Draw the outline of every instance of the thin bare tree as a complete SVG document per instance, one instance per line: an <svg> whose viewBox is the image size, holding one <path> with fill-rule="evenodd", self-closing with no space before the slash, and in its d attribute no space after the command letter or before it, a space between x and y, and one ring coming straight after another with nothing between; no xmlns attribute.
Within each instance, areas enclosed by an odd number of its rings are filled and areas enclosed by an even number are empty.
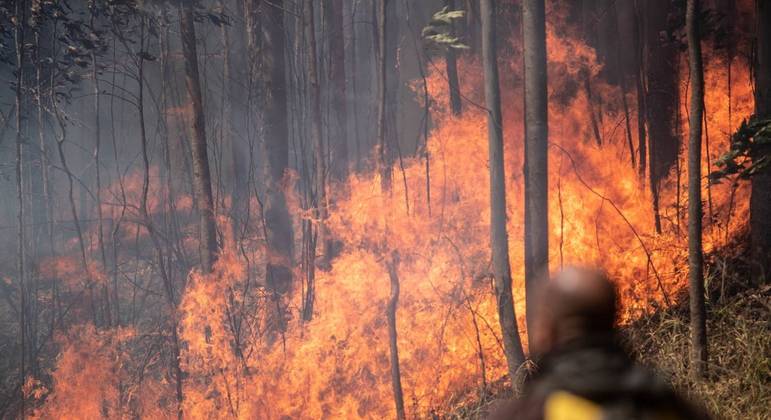
<svg viewBox="0 0 771 420"><path fill-rule="evenodd" d="M534 306L534 289L538 281L543 279L548 273L548 159L547 78L545 8L544 0L524 0L522 4L523 10L524 76L525 139L524 177L525 187L525 234L524 239L526 300L529 343L533 343L532 336L532 326Z"/></svg>
<svg viewBox="0 0 771 420"><path fill-rule="evenodd" d="M495 27L495 0L481 0L480 7L482 26L481 30L485 96L487 109L488 143L490 180L491 230L491 248L498 314L503 337L503 346L508 368L509 377L513 382L519 367L524 361L524 355L521 344L513 302L506 221L506 203L503 134Z"/></svg>
<svg viewBox="0 0 771 420"><path fill-rule="evenodd" d="M17 211L17 266L19 289L19 325L20 347L19 385L20 418L24 419L26 417L23 385L26 379L27 327L26 313L27 309L26 300L26 252L25 217L25 204L23 200L23 187L24 183L23 174L23 160L24 152L22 132L23 95L25 45L26 1L20 0L16 2L14 15L16 20L14 36L16 53L15 86L16 125L15 140L15 164Z"/></svg>
<svg viewBox="0 0 771 420"><path fill-rule="evenodd" d="M647 0L640 5L644 17L643 38L645 55L642 62L644 71L645 107L647 128L648 164L649 186L651 190L656 232L661 232L660 191L661 183L676 163L680 146L680 140L677 134L677 111L679 102L678 75L678 61L680 56L677 44L667 35L670 31L669 18L675 11L675 3L669 0Z"/></svg>
<svg viewBox="0 0 771 420"><path fill-rule="evenodd" d="M317 244L321 244L321 251L320 266L327 267L331 253L331 245L326 226L328 215L327 170L325 148L322 132L321 93L318 71L318 60L313 0L305 0L304 15L304 23L306 39L308 46L307 71L310 90L311 108L311 135L315 159L315 210L317 221ZM342 95L338 91L337 95Z"/></svg>
<svg viewBox="0 0 771 420"><path fill-rule="evenodd" d="M258 102L260 128L264 141L260 142L264 173L265 190L263 204L263 214L267 248L269 257L266 266L266 283L272 294L278 317L279 329L285 329L284 311L282 298L292 287L293 236L292 221L287 205L284 182L285 174L289 166L289 142L287 110L287 78L285 72L285 4L283 0L265 2L258 0L246 0L251 10L256 11L257 19L251 19L251 24L247 28L251 34L250 41L250 56L258 63L253 63L260 72L258 76L258 85L262 94ZM252 37L258 37L258 43Z"/></svg>
<svg viewBox="0 0 771 420"><path fill-rule="evenodd" d="M377 69L377 134L376 159L378 171L381 177L381 186L384 191L390 190L391 182L391 174L388 156L388 149L386 131L386 107L387 103L386 86L387 29L388 20L387 11L388 0L380 0L378 3L376 32L377 48L376 71Z"/></svg>
<svg viewBox="0 0 771 420"><path fill-rule="evenodd" d="M396 316L400 292L400 281L398 275L398 269L400 258L398 251L392 251L388 261L386 263L390 281L390 294L387 306L387 319L389 339L390 358L392 387L394 396L397 419L402 420L406 419L403 393L401 381L399 356L398 351Z"/></svg>
<svg viewBox="0 0 771 420"><path fill-rule="evenodd" d="M325 0L324 9L325 22L329 25L328 31L329 47L329 66L328 71L331 84L329 89L333 116L333 128L331 132L334 137L330 139L331 162L330 175L336 180L343 180L347 178L350 166L348 143L348 116L346 76L346 50L344 31L344 0Z"/></svg>
<svg viewBox="0 0 771 420"><path fill-rule="evenodd" d="M190 145L192 157L193 179L193 188L200 219L200 250L201 268L204 273L210 273L217 258L218 252L214 206L208 157L203 103L197 57L194 9L194 2L180 0L179 5L180 31L185 68L187 92L192 105L193 115L193 132L190 138Z"/></svg>
<svg viewBox="0 0 771 420"><path fill-rule="evenodd" d="M702 121L704 110L704 80L701 45L700 22L700 0L687 0L686 26L691 86L690 93L688 174L689 184L688 222L690 325L691 347L690 367L692 375L697 378L702 377L707 370L707 344L703 265L702 232L702 221L703 213L701 191L701 155Z"/></svg>
<svg viewBox="0 0 771 420"><path fill-rule="evenodd" d="M445 64L449 90L450 94L449 98L450 102L450 109L454 115L460 115L462 112L462 105L459 80L458 73L456 52L454 48L448 47L445 53ZM446 8L450 10L454 9L455 5L455 0L445 0L444 3ZM455 37L455 22L450 23L450 35Z"/></svg>

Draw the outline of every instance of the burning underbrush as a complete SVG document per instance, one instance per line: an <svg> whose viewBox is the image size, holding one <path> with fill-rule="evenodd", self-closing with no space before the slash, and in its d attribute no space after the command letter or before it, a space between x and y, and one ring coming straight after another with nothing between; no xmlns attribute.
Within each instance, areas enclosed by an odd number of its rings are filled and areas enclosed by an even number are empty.
<svg viewBox="0 0 771 420"><path fill-rule="evenodd" d="M428 80L434 126L427 143L430 173L423 157L407 158L393 169L393 189L385 195L377 174L357 174L335 190L328 226L342 247L328 269L316 271L313 320L302 320L304 285L282 300L262 288L266 255L259 227L247 228L245 239L235 239L225 217L221 217L222 253L212 275L190 274L176 306L161 302L153 313L136 315L135 327L110 330L79 326L61 334L60 355L48 389L30 379L27 396L38 401L37 417L67 414L79 418L176 417L178 398L185 416L200 418L393 418L386 314L390 268L399 277L401 292L397 314L398 343L405 402L410 416L447 413L469 389L493 387L506 372L490 270L489 239L489 191L485 111L470 105L460 118L447 111L445 75L435 71ZM673 302L685 284L686 260L684 177L675 168L662 189L662 231L656 233L649 190L631 163L624 127L628 118L633 131L636 118L623 112L620 87L603 82L594 50L551 28L548 35L551 100L549 166L550 261L552 270L573 262L605 266L621 292L625 324ZM522 97L519 56L500 64L508 76L503 87L509 235L514 296L521 334L525 334L523 271ZM732 75L731 123L724 89L707 89L708 126L712 134L711 160L727 148L729 134L753 109L748 69L737 62ZM704 195L710 197L704 249L708 252L725 245L746 222L747 189L739 185L706 186ZM480 64L469 58L461 63L462 90L470 103L482 103ZM166 282L155 264L134 261L119 267L143 273L132 278L148 287ZM717 58L707 61L707 85L726 86L725 64ZM284 303L291 316L285 326L275 320L274 307ZM581 76L592 80L593 99L574 85ZM181 254L194 252L195 241L187 240L188 249L174 250ZM192 238L194 229L183 226L178 234ZM313 212L296 212L295 223ZM120 300L137 299L124 290ZM162 205L153 205L151 213L160 212ZM680 90L688 89L685 76ZM390 257L398 253L398 264Z"/></svg>
<svg viewBox="0 0 771 420"><path fill-rule="evenodd" d="M767 356L771 350L771 335L768 320L771 315L771 288L764 286L759 287L746 283L749 275L745 249L740 243L735 242L707 256L707 294L708 328L710 332L708 375L704 380L696 382L689 373L687 358L683 357L690 345L689 330L688 299L685 291L676 296L676 304L641 317L623 327L621 333L623 340L639 362L648 365L669 380L678 390L718 419L765 419L771 399L768 389L768 383L771 370ZM484 419L501 399L508 398L509 387L502 381L498 381L483 391L473 388L445 417L449 419Z"/></svg>

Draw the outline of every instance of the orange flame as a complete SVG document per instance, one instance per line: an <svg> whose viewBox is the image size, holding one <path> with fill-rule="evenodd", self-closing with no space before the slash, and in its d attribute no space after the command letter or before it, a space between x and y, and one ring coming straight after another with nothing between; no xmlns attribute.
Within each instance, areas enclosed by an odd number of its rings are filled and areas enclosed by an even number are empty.
<svg viewBox="0 0 771 420"><path fill-rule="evenodd" d="M490 276L486 116L481 108L467 105L465 114L454 118L443 105L448 102L445 76L435 69L427 78L435 125L427 144L432 167L429 181L422 158L406 158L403 169L395 165L393 190L384 194L377 174L352 175L344 192L336 194L328 228L345 246L328 271L317 271L315 318L308 323L295 316L284 333L266 332L266 315L272 300L245 287L268 255L257 245L238 250L227 228L222 254L212 275L192 274L176 314L183 346L181 360L185 374L183 411L192 418L222 417L247 418L393 418L385 311L389 290L384 247L400 251L401 296L397 315L402 379L408 411L418 415L434 408L439 412L468 397L472 389L504 375L505 367ZM550 102L549 201L551 270L572 262L603 266L616 281L621 295L624 322L673 299L686 283L685 179L673 173L664 183L662 194L663 233L656 234L649 190L630 163L619 88L597 79L601 66L592 48L548 26L550 94L568 98ZM112 390L118 380L107 373L122 356L114 352L119 339L83 326L75 341L65 342L54 377L54 390L40 412L92 418L126 397ZM521 333L525 334L523 273L522 96L520 83L502 85L508 198L508 228L515 302ZM709 50L705 78L711 162L728 147L728 136L753 109L749 70L743 62L732 63L731 121L728 116L726 63ZM748 189L729 185L708 187L704 182L704 197L711 197L712 213L705 222L705 252L722 246L746 224ZM592 76L593 94L604 102L598 124L604 143L597 146L589 120L590 102L584 90L562 96L579 74ZM173 416L175 407L170 383L159 381L154 396L140 405L148 416ZM470 102L482 103L480 64L467 57L460 63L462 90ZM257 303L245 326L234 327L231 314L247 301ZM69 393L73 384L109 403L87 404ZM515 59L502 64L509 79L520 80L520 62ZM302 298L298 293L290 298L290 310L297 314ZM81 370L84 358L95 358L100 368ZM430 212L426 187L431 189Z"/></svg>

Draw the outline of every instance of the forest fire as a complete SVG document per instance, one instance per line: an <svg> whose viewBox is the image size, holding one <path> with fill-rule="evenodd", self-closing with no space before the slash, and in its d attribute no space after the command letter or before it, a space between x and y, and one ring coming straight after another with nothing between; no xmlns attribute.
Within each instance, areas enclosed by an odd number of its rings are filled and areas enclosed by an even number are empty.
<svg viewBox="0 0 771 420"><path fill-rule="evenodd" d="M218 258L209 274L185 262L198 252L196 194L169 179L163 161L145 161L144 168L125 166L123 176L102 183L100 216L113 222L86 225L80 242L73 236L37 262L40 301L57 306L51 332L58 354L49 371L29 368L23 388L27 416L35 418L174 418L181 412L185 418L394 418L387 314L392 281L399 286L396 326L404 401L409 417L445 414L455 406L477 396L507 373L496 303L490 252L490 185L482 67L479 57L469 54L458 58L460 87L466 107L461 116L451 112L446 70L429 65L425 79L411 82L415 100L430 111L431 129L418 153L401 155L392 164L393 181L386 192L378 170L353 172L346 179L330 181L328 218L319 216L297 184L304 181L298 168L285 173L282 185L296 237L292 284L285 293L272 289L265 265L283 259L267 243L265 195L256 193L246 200L248 218L233 218L236 206L225 170L214 164L213 175L226 181L212 183L219 244ZM568 18L556 5L547 8L549 112L548 176L549 268L553 271L574 263L602 266L618 285L624 323L678 301L687 287L687 151L689 77L686 57L680 57L677 131L681 145L676 162L661 183L657 215L648 178L635 166L638 113L635 93L607 80L602 59L566 22ZM514 53L500 59L507 202L507 223L514 304L523 345L527 345L524 273L524 123L521 40L516 35L506 44ZM727 61L724 52L705 48L705 142L701 172L710 173L719 157L730 148L731 135L755 110L750 66L742 60ZM709 184L705 178L701 188L705 198L704 253L723 249L747 229L750 189L747 183ZM328 264L309 272L299 234L324 224L335 244ZM169 103L164 125L185 128L196 110ZM69 206L55 210L58 220L70 220ZM224 145L214 151L224 155Z"/></svg>

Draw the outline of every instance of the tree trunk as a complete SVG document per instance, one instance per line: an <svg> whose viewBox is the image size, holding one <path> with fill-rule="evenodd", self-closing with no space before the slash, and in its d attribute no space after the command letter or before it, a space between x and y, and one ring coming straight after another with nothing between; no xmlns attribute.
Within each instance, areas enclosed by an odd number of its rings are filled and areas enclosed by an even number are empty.
<svg viewBox="0 0 771 420"><path fill-rule="evenodd" d="M646 119L647 115L646 106L646 95L644 81L644 76L643 57L644 51L641 33L642 24L641 20L641 7L638 1L635 1L634 8L634 21L633 38L635 77L635 83L637 103L637 124L638 142L639 164L638 168L640 179L644 180L647 168L647 136Z"/></svg>
<svg viewBox="0 0 771 420"><path fill-rule="evenodd" d="M465 0L466 21L465 34L468 47L469 45L471 53L478 53L480 46L480 32L481 20L480 22L481 5L479 1L471 0Z"/></svg>
<svg viewBox="0 0 771 420"><path fill-rule="evenodd" d="M234 78L234 72L233 41L231 37L231 27L222 24L221 31L223 46L223 68L222 119L222 143L229 147L231 164L230 179L232 183L232 202L230 212L234 236L238 242L243 223L248 219L247 213L249 208L248 203L249 193L248 189L249 151L243 148L239 139L237 126L235 120L234 98L238 97L240 85L238 80ZM220 0L220 8L222 13L226 13L225 1ZM244 29L240 25L237 29Z"/></svg>
<svg viewBox="0 0 771 420"><path fill-rule="evenodd" d="M316 202L315 209L318 226L318 234L317 243L321 245L321 253L320 264L323 268L328 265L331 249L326 226L326 222L328 215L328 209L327 184L326 180L327 172L325 148L322 136L322 119L320 102L321 98L321 93L317 67L318 62L316 37L315 30L313 0L305 0L304 15L306 34L306 39L308 43L308 78L310 87L311 109L311 135L315 159Z"/></svg>
<svg viewBox="0 0 771 420"><path fill-rule="evenodd" d="M358 49L360 44L359 31L356 21L359 12L356 7L355 1L350 7L350 13L348 25L350 33L351 44L349 61L351 72L351 93L350 97L352 106L351 113L354 142L355 142L355 153L353 169L358 173L361 169L361 144L359 123L361 110L359 106L359 94L360 86L358 81L360 76L359 71L358 62L360 55ZM366 56L371 57L371 53Z"/></svg>
<svg viewBox="0 0 771 420"><path fill-rule="evenodd" d="M453 114L457 116L462 114L462 106L458 73L456 51L452 48L448 46L445 57L446 70L450 95L450 108ZM455 6L455 0L445 0L445 5L448 9L453 10ZM451 22L450 31L450 35L455 37L455 24Z"/></svg>
<svg viewBox="0 0 771 420"><path fill-rule="evenodd" d="M330 174L338 181L347 179L350 166L347 131L348 125L348 117L346 77L345 54L344 19L343 0L326 0L324 9L329 28L329 50L330 54L329 77L331 84L330 94L332 102L332 112L334 116L334 126L332 132L335 138L332 149Z"/></svg>
<svg viewBox="0 0 771 420"><path fill-rule="evenodd" d="M701 146L704 91L703 70L699 21L700 9L699 0L687 0L686 25L691 86L690 94L688 177L689 181L689 225L688 229L689 257L690 329L691 341L691 373L696 378L702 377L706 371L707 353L706 318L704 296L702 233L702 219L703 213L701 197Z"/></svg>
<svg viewBox="0 0 771 420"><path fill-rule="evenodd" d="M404 3L397 0L388 1L386 10L387 18L386 38L384 42L385 50L386 80L386 108L385 112L386 118L385 130L386 140L385 155L386 163L384 167L388 172L389 183L393 181L393 168L397 158L401 159L399 121L401 85L402 86L400 57L401 51L401 18L408 12L402 9Z"/></svg>
<svg viewBox="0 0 771 420"><path fill-rule="evenodd" d="M545 6L543 0L524 0L523 5L524 73L525 129L525 153L524 168L525 190L525 274L528 334L532 342L532 322L534 306L533 296L535 286L548 275L548 144L546 53L545 22Z"/></svg>
<svg viewBox="0 0 771 420"><path fill-rule="evenodd" d="M48 243L48 252L51 257L56 257L56 252L54 242L54 215L50 176L50 163L46 141L44 121L43 115L44 111L43 97L41 93L43 90L43 64L40 52L41 51L40 32L35 34L34 49L36 53L36 57L35 86L38 92L36 96L38 139L41 161L41 173L43 204L45 212L45 218L46 232ZM57 319L58 291L58 285L53 281L50 292L52 297L53 319ZM117 319L117 306L115 305Z"/></svg>
<svg viewBox="0 0 771 420"><path fill-rule="evenodd" d="M98 75L97 57L96 53L92 51L91 55L92 63L92 76L94 100L94 118L95 146L94 150L95 188L95 193L97 217L97 244L103 269L107 267L107 261L103 230L104 220L102 207L101 163L100 159L101 149L101 131L100 102L101 96ZM108 286L106 283L101 285L105 307L105 321L108 326L112 326L112 312L110 308L110 300L109 295ZM91 5L91 13L90 17L91 25L94 26L95 12L95 5Z"/></svg>
<svg viewBox="0 0 771 420"><path fill-rule="evenodd" d="M387 36L388 12L388 6L389 0L379 0L377 11L377 34L376 38L378 47L376 64L377 70L377 158L377 170L381 177L381 188L383 195L391 191L391 173L387 135L387 108L386 59L389 45ZM393 251L387 264L391 287L391 292L387 308L387 315L389 339L392 390L398 419L405 419L405 413L400 374L396 322L396 312L399 296L399 281L397 271L399 255Z"/></svg>
<svg viewBox="0 0 771 420"><path fill-rule="evenodd" d="M615 54L615 72L621 92L622 108L624 112L625 132L630 154L630 160L632 168L636 168L636 157L633 139L630 115L630 109L627 96L628 90L627 81L629 57L627 51L630 50L629 46L631 37L624 37L630 33L626 30L629 26L630 6L628 3L625 7L619 7L614 3L609 6L611 8L610 13L615 19L612 25L613 31L612 36L616 36L614 56ZM626 27L624 32L620 27L622 21Z"/></svg>
<svg viewBox="0 0 771 420"><path fill-rule="evenodd" d="M402 420L406 418L400 374L396 321L396 312L398 305L400 290L400 284L398 275L399 255L397 251L392 251L390 259L387 264L390 282L390 295L387 307L387 314L390 356L392 387L397 415L397 419Z"/></svg>
<svg viewBox="0 0 771 420"><path fill-rule="evenodd" d="M753 277L758 281L768 283L771 278L771 165L767 165L751 177L752 190L750 204L750 225L752 256L754 261ZM757 38L757 45L755 69L755 93L756 113L757 117L765 119L771 118L771 24L771 0L756 0ZM771 145L766 145L759 151L758 156L771 156Z"/></svg>
<svg viewBox="0 0 771 420"><path fill-rule="evenodd" d="M381 187L383 191L390 191L391 185L391 178L390 163L387 157L389 152L388 149L386 133L386 107L387 103L386 86L387 26L387 5L389 0L379 0L378 4L377 23L377 42L378 40L377 61L377 153L376 159L378 171L381 177Z"/></svg>
<svg viewBox="0 0 771 420"><path fill-rule="evenodd" d="M284 177L289 161L289 142L287 112L287 95L284 52L285 46L284 0L265 2L258 0L250 0L255 8L260 7L261 50L252 54L256 60L260 60L260 75L262 96L260 105L261 109L260 122L264 139L261 143L266 187L263 212L266 230L266 243L271 257L268 261L266 270L267 285L273 294L277 306L281 305L279 299L292 288L292 270L293 242L292 221L287 206L284 188ZM285 328L283 318L279 320L281 329Z"/></svg>
<svg viewBox="0 0 771 420"><path fill-rule="evenodd" d="M486 104L488 111L488 136L490 183L491 223L491 250L499 321L502 329L504 351L507 363L509 376L513 383L517 370L524 360L513 303L506 222L506 205L502 123L494 20L495 16L495 0L481 0L480 7L482 22L482 50Z"/></svg>
<svg viewBox="0 0 771 420"><path fill-rule="evenodd" d="M16 108L15 163L17 210L17 267L19 287L19 327L20 345L19 388L20 418L24 419L26 415L25 408L25 398L23 387L26 377L27 368L26 363L27 350L26 337L27 326L26 313L27 309L26 300L26 268L25 253L26 249L25 226L25 208L23 200L23 155L22 116L23 112L22 91L25 50L24 27L26 23L26 2L21 0L16 2L15 13L16 22L15 26L16 68L15 104Z"/></svg>
<svg viewBox="0 0 771 420"><path fill-rule="evenodd" d="M639 172L640 180L644 179L647 166L646 152L647 148L646 142L645 109L644 102L645 98L643 80L641 36L640 31L641 26L639 8L637 1L627 1L623 2L616 2L611 5L616 17L615 30L614 36L618 38L616 44L617 50L617 67L620 87L622 91L635 92L636 110L636 115L633 107L622 97L622 101L627 121L627 140L630 144L631 160ZM636 133L638 148L633 143L631 118L636 118ZM634 84L626 85L627 80Z"/></svg>
<svg viewBox="0 0 771 420"><path fill-rule="evenodd" d="M180 23L180 33L185 64L187 90L193 109L193 134L191 138L191 149L193 173L193 188L200 219L200 250L201 268L204 273L210 273L218 253L213 199L208 157L202 96L201 91L197 58L193 3L189 1L180 1L179 7Z"/></svg>
<svg viewBox="0 0 771 420"><path fill-rule="evenodd" d="M675 11L671 0L649 0L644 4L646 59L644 65L647 82L647 89L645 101L648 125L648 144L649 180L652 193L656 230L661 233L661 220L659 208L659 191L660 183L667 175L677 159L679 148L679 139L675 132L677 108L679 102L677 62L679 58L677 44L668 38L669 23L670 15Z"/></svg>

